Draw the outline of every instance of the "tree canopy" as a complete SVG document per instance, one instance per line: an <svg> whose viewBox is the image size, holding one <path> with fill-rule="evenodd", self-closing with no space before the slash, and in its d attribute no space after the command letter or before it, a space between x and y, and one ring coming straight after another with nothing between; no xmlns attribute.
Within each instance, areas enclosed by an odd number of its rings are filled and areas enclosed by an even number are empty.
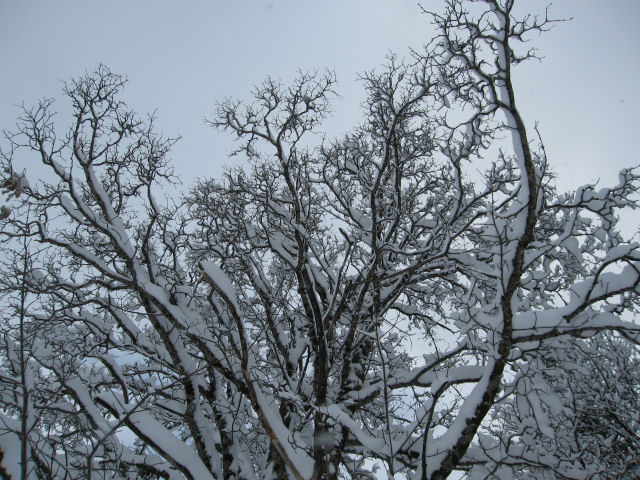
<svg viewBox="0 0 640 480"><path fill-rule="evenodd" d="M0 430L19 447L22 478L354 479L397 478L444 480L457 471L469 478L623 478L639 466L638 351L640 327L634 320L640 289L640 245L623 236L617 228L625 209L636 208L639 177L633 167L620 172L618 185L607 188L585 185L572 192L558 192L540 135L529 129L518 108L511 69L537 55L525 42L555 22L547 14L515 16L513 0L446 0L442 11L428 14L440 33L404 62L391 55L386 65L361 75L367 95L363 121L344 137L313 143L336 93L333 73L301 74L290 86L269 78L254 89L250 102L220 101L209 124L233 135L246 165L227 171L222 179L201 179L179 199L167 200L162 191L176 179L168 155L175 140L156 134L152 117L137 116L120 98L126 79L103 66L63 87L75 114L67 128L54 122L54 101L47 100L23 111L18 132L9 135L2 152L7 200L1 211L3 317L0 350ZM14 158L19 150L30 151L50 173L49 179L29 182Z"/></svg>

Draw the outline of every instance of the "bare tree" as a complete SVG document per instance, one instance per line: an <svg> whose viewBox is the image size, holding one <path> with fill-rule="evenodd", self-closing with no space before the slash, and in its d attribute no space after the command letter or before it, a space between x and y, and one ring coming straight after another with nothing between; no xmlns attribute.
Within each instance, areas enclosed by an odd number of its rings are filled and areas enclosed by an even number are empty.
<svg viewBox="0 0 640 480"><path fill-rule="evenodd" d="M29 252L29 243L26 238L22 238L20 249L16 251L5 243L3 249L5 264L3 270L7 275L0 280L2 286L0 290L5 298L5 308L2 313L2 342L1 346L3 363L0 400L5 414L1 416L2 428L5 436L15 435L11 440L19 445L20 457L18 463L20 467L19 473L21 478L29 479L30 459L37 456L31 452L31 438L37 426L37 419L34 402L34 383L33 378L36 373L31 356L34 333L27 318L27 306L30 302L28 287L25 277L31 273L33 259Z"/></svg>
<svg viewBox="0 0 640 480"><path fill-rule="evenodd" d="M104 67L65 86L75 112L72 127L60 137L53 123L51 101L25 111L11 147L33 150L57 180L30 186L14 174L12 150L4 153L8 189L21 195L2 211L4 236L36 242L44 251L35 266L43 272L20 283L40 300L26 311L42 338L32 356L39 369L34 388L56 398L47 409L49 432L38 430L50 446L50 477L70 478L374 479L385 473L420 479L444 479L457 469L473 479L525 474L581 478L594 472L592 462L543 462L523 439L515 418L551 446L554 432L547 419L553 402L542 394L548 373L564 371L579 384L585 379L560 351L606 330L638 342L640 327L626 317L638 307L640 251L616 230L618 212L635 204L639 178L632 168L621 172L619 186L598 189L592 184L562 195L555 190L542 142L532 140L518 109L510 69L536 53L520 49L530 35L545 31L553 22L546 16L514 17L512 0L473 2L449 0L441 13L429 14L442 33L405 63L392 56L384 68L361 76L368 94L363 123L343 138L313 146L310 138L328 113L335 82L332 74L301 75L288 87L270 78L254 90L251 104L230 100L220 103L210 124L235 135L248 166L228 171L222 180L201 180L178 206L161 199L161 188L174 180L166 157L174 140L157 137L152 118L141 120L117 98L125 80ZM576 412L574 396L557 394L552 407ZM578 442L591 439L587 421Z"/></svg>

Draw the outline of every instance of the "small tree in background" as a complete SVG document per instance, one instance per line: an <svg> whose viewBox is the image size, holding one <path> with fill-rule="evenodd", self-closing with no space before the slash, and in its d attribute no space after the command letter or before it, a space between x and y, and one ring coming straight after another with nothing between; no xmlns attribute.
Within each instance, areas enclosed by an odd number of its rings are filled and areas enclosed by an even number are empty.
<svg viewBox="0 0 640 480"><path fill-rule="evenodd" d="M519 374L507 388L513 395L494 412L492 424L484 429L475 448L482 450L478 458L489 457L500 461L483 466L488 470L501 469L509 477L525 479L556 478L559 472L570 471L588 478L615 479L636 478L640 458L640 359L636 348L611 333L601 333L586 340L578 338L527 355L527 362L520 365Z"/></svg>
<svg viewBox="0 0 640 480"><path fill-rule="evenodd" d="M343 138L311 147L308 137L328 114L335 81L332 75L302 75L289 87L269 79L257 88L249 105L231 100L221 103L210 123L235 135L249 165L226 173L222 180L202 180L174 207L161 199L161 188L174 178L166 157L173 142L153 133L153 119L141 120L118 99L125 80L103 67L64 88L76 112L68 133L56 133L49 101L25 112L11 145L35 151L56 180L32 186L14 181L13 154L4 153L10 190L22 193L3 213L2 231L9 243L26 238L44 250L18 285L39 299L24 315L40 326L31 351L37 374L32 388L48 400L46 426L35 429L50 447L44 477L98 478L377 479L383 473L419 479L444 479L457 469L469 477L602 478L637 464L637 416L621 416L638 405L630 393L637 388L633 352L609 331L638 342L640 327L626 318L638 308L640 250L617 231L617 212L635 205L639 178L632 168L621 172L618 186L598 189L588 184L570 193L556 193L542 143L531 141L517 104L510 69L535 54L519 50L521 42L551 25L548 17L513 16L513 0L474 2L450 0L441 14L430 14L441 32L407 64L392 57L384 68L362 76L368 95L363 123ZM587 386L584 379L616 364L620 390L603 389L604 375ZM585 407L596 391L603 395L596 412ZM22 411L6 407L9 416L19 422ZM610 445L624 445L615 455L604 452ZM613 418L597 418L611 409Z"/></svg>

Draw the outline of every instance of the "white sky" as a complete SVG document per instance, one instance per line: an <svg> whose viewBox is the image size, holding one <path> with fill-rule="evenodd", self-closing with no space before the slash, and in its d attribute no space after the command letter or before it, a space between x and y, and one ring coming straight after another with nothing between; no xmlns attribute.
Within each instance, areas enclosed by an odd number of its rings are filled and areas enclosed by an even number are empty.
<svg viewBox="0 0 640 480"><path fill-rule="evenodd" d="M297 70L336 69L341 97L334 105L335 114L323 127L331 134L340 134L359 121L359 104L364 97L356 78L358 73L380 64L389 50L405 56L409 47L419 47L430 37L431 27L414 0L192 0L184 2L164 0L66 1L0 0L0 44L3 48L0 78L0 129L13 129L19 103L34 104L39 98L60 96L60 81L76 77L102 63L131 79L125 94L130 106L141 113L157 111L159 128L167 135L183 137L171 155L187 186L198 176L215 176L229 163L230 137L203 125L203 118L213 112L214 102L227 96L247 98L251 87L269 75L289 82ZM569 188L600 178L603 185L617 182L617 170L640 163L638 149L640 110L639 74L640 0L556 0L550 10L554 17L575 17L534 42L546 60L520 66L516 74L516 95L529 128L538 121L561 187ZM545 0L523 0L522 8L544 8ZM437 8L439 0L423 0L424 8Z"/></svg>

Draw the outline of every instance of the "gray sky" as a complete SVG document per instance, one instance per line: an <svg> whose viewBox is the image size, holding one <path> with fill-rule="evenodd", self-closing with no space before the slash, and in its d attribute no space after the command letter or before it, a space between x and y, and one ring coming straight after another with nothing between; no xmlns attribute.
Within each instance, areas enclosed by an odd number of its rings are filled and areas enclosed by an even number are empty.
<svg viewBox="0 0 640 480"><path fill-rule="evenodd" d="M335 115L323 127L331 134L340 134L358 121L363 92L355 78L358 73L380 64L389 50L406 56L409 47L419 47L431 36L431 27L414 0L209 0L174 1L162 0L111 1L73 0L58 1L0 0L0 43L3 47L0 81L0 129L13 129L19 103L34 104L39 98L59 96L61 81L76 77L102 63L131 79L125 95L131 107L141 113L157 110L159 128L167 135L183 137L171 155L187 186L197 176L218 175L228 160L229 137L203 125L203 118L213 111L214 102L227 96L247 98L251 87L269 75L289 82L298 68L305 70L332 68L337 72L341 97L334 105ZM554 17L575 17L534 42L546 60L520 66L516 73L516 96L529 127L538 121L561 187L568 188L600 178L603 185L616 182L618 169L640 163L637 145L640 114L639 72L640 0L556 0L550 10ZM543 8L545 0L523 0L522 8ZM423 0L424 8L437 8L438 0Z"/></svg>

